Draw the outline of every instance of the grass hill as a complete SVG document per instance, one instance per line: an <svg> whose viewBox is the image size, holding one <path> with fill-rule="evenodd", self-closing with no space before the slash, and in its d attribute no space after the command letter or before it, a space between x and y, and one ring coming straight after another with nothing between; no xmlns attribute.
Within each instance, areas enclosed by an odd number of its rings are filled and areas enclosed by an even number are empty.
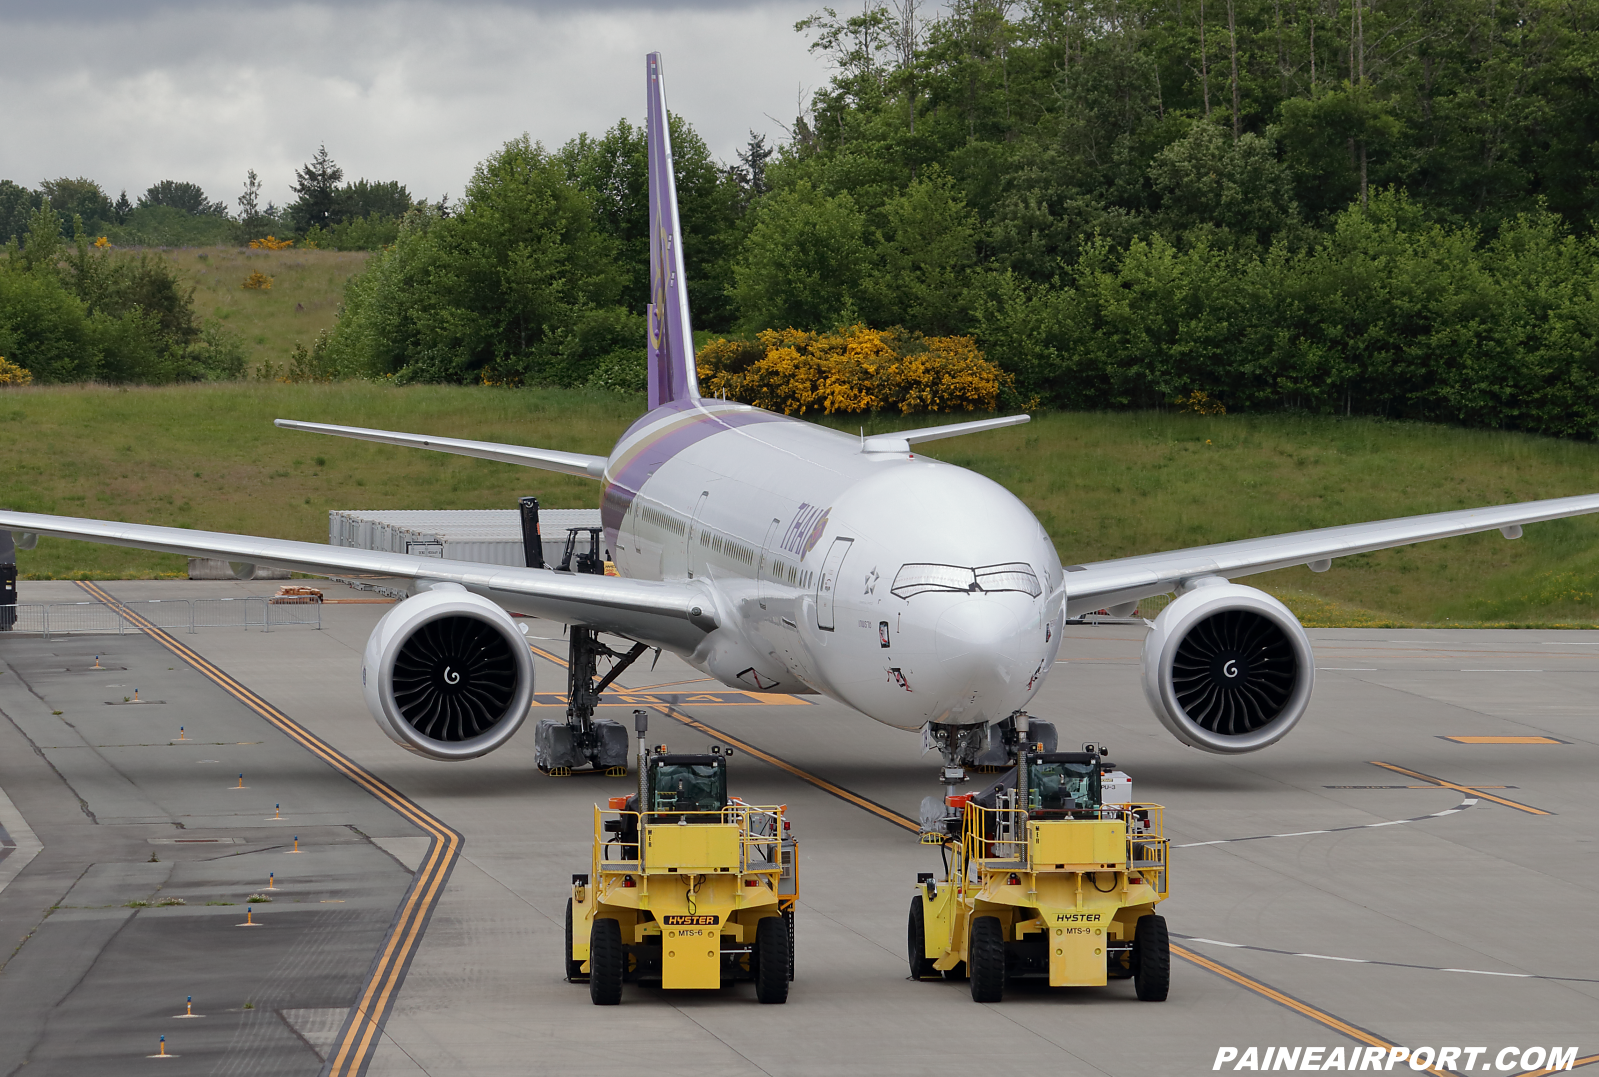
<svg viewBox="0 0 1599 1077"><path fill-rule="evenodd" d="M598 486L590 481L501 464L277 430L272 418L291 417L604 453L643 407L641 399L616 394L457 387L237 383L123 389L50 387L0 390L0 504L17 509L325 541L329 508L512 508L517 497L536 493L549 508L597 505ZM1049 413L1022 427L940 443L934 455L992 476L1030 504L1070 563L1348 522L1592 491L1599 486L1599 444L1408 423L1273 416L1201 416L1146 413ZM1599 623L1599 517L1532 525L1516 543L1491 533L1339 560L1323 575L1299 567L1250 579L1288 601L1311 624ZM181 558L47 538L18 561L24 578L181 576ZM292 330L292 315L240 305L265 328L273 312ZM871 421L868 433L927 422L924 418ZM331 269L307 260L305 278ZM273 264L289 278L288 256Z"/></svg>
<svg viewBox="0 0 1599 1077"><path fill-rule="evenodd" d="M284 366L297 342L310 346L320 332L333 326L346 281L365 266L369 253L292 249L273 251L223 247L163 251L194 286L195 312L203 318L214 317L243 340L252 372L264 362ZM243 282L257 272L271 279L271 288L242 288Z"/></svg>

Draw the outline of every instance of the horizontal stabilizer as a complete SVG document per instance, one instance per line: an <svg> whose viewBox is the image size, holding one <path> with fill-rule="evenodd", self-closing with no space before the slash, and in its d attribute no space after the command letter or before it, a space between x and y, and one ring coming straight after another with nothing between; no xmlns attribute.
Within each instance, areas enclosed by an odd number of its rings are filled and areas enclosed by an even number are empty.
<svg viewBox="0 0 1599 1077"><path fill-rule="evenodd" d="M274 424L280 428L332 435L405 447L426 449L537 468L573 475L594 478L602 478L607 462L605 457L529 447L327 424L278 419Z"/></svg>
<svg viewBox="0 0 1599 1077"><path fill-rule="evenodd" d="M1023 424L1030 421L1030 415L1022 414L911 430L886 433L866 439L865 446L868 451L888 451L898 449L902 451L910 445L946 438Z"/></svg>

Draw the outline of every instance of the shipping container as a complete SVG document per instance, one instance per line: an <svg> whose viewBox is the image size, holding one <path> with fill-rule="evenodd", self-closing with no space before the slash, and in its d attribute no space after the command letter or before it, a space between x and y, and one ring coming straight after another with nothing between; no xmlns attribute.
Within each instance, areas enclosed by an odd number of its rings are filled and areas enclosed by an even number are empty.
<svg viewBox="0 0 1599 1077"><path fill-rule="evenodd" d="M336 546L490 564L526 566L519 510L504 510L331 510L329 514L329 543ZM557 566L563 554L568 527L601 527L599 509L540 509L540 528L547 567Z"/></svg>

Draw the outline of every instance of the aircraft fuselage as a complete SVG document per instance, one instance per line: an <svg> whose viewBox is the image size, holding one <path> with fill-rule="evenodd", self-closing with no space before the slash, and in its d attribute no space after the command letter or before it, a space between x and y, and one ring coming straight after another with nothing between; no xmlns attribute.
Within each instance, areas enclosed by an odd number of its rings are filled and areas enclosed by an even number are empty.
<svg viewBox="0 0 1599 1077"><path fill-rule="evenodd" d="M1059 558L1038 520L1011 492L974 472L916 455L891 436L863 439L741 404L704 400L671 403L644 416L620 439L607 464L602 510L608 545L620 574L637 579L699 581L715 593L721 625L688 659L725 684L747 690L825 694L889 725L915 730L928 721L962 725L1000 720L1022 708L1035 693L1056 657L1064 611Z"/></svg>

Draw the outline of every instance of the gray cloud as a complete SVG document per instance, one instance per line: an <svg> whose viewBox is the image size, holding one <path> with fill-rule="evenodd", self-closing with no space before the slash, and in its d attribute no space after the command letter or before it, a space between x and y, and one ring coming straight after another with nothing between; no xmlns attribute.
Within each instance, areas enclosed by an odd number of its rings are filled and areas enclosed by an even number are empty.
<svg viewBox="0 0 1599 1077"><path fill-rule="evenodd" d="M249 167L261 173L269 197L283 204L294 172L324 141L349 178L400 179L417 195L459 194L477 161L523 130L552 147L585 130L598 133L623 116L638 120L643 114L644 53L663 51L670 105L693 123L717 154L729 160L750 128L782 134L766 114L788 121L795 112L797 91L822 86L827 71L791 26L816 6L810 2L673 5L448 4L439 2L339 3L233 6L74 2L49 21L13 14L17 5L0 0L0 35L8 44L0 74L0 176L31 185L43 177L88 175L114 193L125 188L133 195L162 178L190 180L231 204Z"/></svg>

